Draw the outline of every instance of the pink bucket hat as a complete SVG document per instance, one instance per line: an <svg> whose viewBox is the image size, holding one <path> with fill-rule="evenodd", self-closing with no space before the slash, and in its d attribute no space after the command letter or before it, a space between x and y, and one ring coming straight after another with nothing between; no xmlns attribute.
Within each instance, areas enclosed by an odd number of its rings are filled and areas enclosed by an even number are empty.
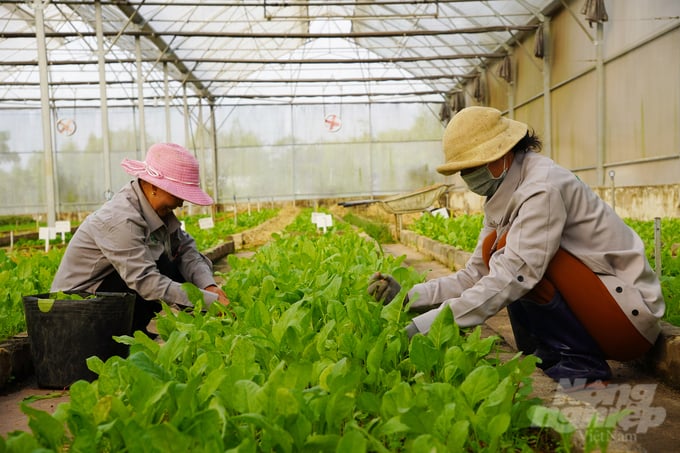
<svg viewBox="0 0 680 453"><path fill-rule="evenodd" d="M213 199L200 188L199 173L199 164L195 157L186 149L180 145L169 143L161 143L150 146L144 161L124 159L121 164L124 170L131 175L148 182L180 199L199 205L207 206L213 204Z"/></svg>

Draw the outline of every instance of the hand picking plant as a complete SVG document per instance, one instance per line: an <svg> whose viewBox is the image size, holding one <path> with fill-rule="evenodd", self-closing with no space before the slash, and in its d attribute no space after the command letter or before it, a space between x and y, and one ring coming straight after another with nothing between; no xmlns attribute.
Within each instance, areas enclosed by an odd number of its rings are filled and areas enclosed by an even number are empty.
<svg viewBox="0 0 680 453"><path fill-rule="evenodd" d="M87 363L99 376L94 382L78 381L71 386L69 402L60 404L52 415L24 404L23 410L30 418L31 433L15 432L0 441L0 450L15 452L44 448L53 451L378 451L530 451L529 438L523 435L531 423L527 411L541 402L529 397L536 358L517 356L501 364L494 351L495 338L482 338L480 328L463 331L457 327L449 310L442 311L427 336L417 335L410 342L402 328L410 321L402 307L404 293L384 307L365 293L369 277L376 269L394 274L408 287L423 278L397 259L385 255L355 233L345 231L342 235L279 235L249 260L229 256L231 269L224 289L231 297L233 313L214 304L203 314L199 293L188 284L187 289L197 306L193 313L166 311L156 322L164 344L157 343L140 333L119 339L131 346L129 358L113 357L105 362L93 357Z"/></svg>

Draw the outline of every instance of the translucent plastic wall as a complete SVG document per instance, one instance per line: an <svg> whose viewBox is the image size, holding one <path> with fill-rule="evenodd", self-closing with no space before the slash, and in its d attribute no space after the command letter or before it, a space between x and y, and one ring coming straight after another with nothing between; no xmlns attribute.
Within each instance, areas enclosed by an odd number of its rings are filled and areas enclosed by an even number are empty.
<svg viewBox="0 0 680 453"><path fill-rule="evenodd" d="M190 109L191 121L186 121L182 111L174 108L170 113L170 125L166 128L166 113L164 107L145 107L146 145L168 140L187 146L201 161L205 189L223 203L353 197L365 197L406 192L443 180L435 169L443 160L440 141L443 128L434 111L439 107L417 104L340 105L216 107L217 153L213 152L208 108L204 107L200 115L204 126L199 128L197 107ZM106 183L100 108L74 109L53 111L54 172L57 212L89 212L105 202ZM41 111L34 109L2 109L0 116L0 214L39 214L46 211L45 160L41 132ZM118 190L131 179L119 166L124 157L142 159L146 151L141 150L138 110L130 108L109 108L109 150L112 191ZM72 135L59 131L55 125L61 119L73 119L77 127Z"/></svg>
<svg viewBox="0 0 680 453"><path fill-rule="evenodd" d="M220 200L291 199L308 199L381 195L397 193L419 188L441 180L434 168L442 162L441 140L442 126L434 114L426 106L418 104L372 105L358 105L251 107L238 107L219 120L217 172L218 176L218 196Z"/></svg>
<svg viewBox="0 0 680 453"><path fill-rule="evenodd" d="M100 109L61 109L53 114L53 124L61 120L73 120L76 126L73 135L61 134L53 127L55 190L58 212L90 211L105 202L106 185L104 156L102 144ZM0 183L1 193L0 214L37 214L46 212L46 189L44 179L46 172L42 136L41 111L32 109L0 110ZM139 150L135 111L129 109L109 109L111 190L115 192L130 179L119 165L123 158L139 158L143 155ZM164 124L164 110L147 109L147 121L151 124ZM147 130L148 143L165 138L165 127L154 127Z"/></svg>

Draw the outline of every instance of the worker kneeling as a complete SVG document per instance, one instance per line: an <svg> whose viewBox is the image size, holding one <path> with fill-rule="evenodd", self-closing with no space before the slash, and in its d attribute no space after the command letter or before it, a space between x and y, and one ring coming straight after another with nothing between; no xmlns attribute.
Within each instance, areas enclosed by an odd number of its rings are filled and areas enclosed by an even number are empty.
<svg viewBox="0 0 680 453"><path fill-rule="evenodd" d="M486 107L468 107L456 114L445 129L443 145L446 162L436 169L445 176L459 172L469 190L485 197L483 226L476 248L463 270L416 285L407 294L405 302L417 315L406 329L410 336L419 333L426 334L441 309L451 309L456 322L461 327L477 326L507 306L518 350L539 356L540 366L553 380L592 381L611 379L611 370L606 359L625 361L640 357L651 348L660 332L659 321L665 310L660 284L646 257L643 241L609 206L571 172L539 153L543 143L526 124L502 117L500 111ZM399 283L389 275L377 273L370 278L368 293L387 304L401 289Z"/></svg>

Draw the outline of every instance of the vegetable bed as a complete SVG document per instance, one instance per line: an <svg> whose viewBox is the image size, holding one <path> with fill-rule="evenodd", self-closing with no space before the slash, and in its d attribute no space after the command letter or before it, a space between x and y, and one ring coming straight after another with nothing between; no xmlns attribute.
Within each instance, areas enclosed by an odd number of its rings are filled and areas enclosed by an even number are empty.
<svg viewBox="0 0 680 453"><path fill-rule="evenodd" d="M0 342L26 330L22 296L49 292L51 284L64 252L64 247L52 247L46 255L42 247L43 241L20 241L12 252L0 249ZM203 216L192 216L184 218L186 229L195 238L199 250L206 250L225 241L227 236L253 227L277 215L279 211L275 209L265 209L247 214L239 214L236 223L232 215L224 214L216 219L214 229L199 229L198 218ZM51 242L61 242L60 238ZM24 247L32 244L36 247ZM66 234L67 240L72 235Z"/></svg>
<svg viewBox="0 0 680 453"><path fill-rule="evenodd" d="M517 356L502 363L495 352L495 338L482 338L480 328L461 330L454 324L450 310L443 310L427 336L416 335L410 342L402 328L410 321L402 307L403 292L385 307L366 294L368 278L376 269L393 274L407 287L424 279L397 259L387 255L352 231L322 234L301 220L310 216L305 212L291 227L306 230L280 234L248 260L229 255L230 270L224 288L232 301L231 310L214 305L203 314L197 288L185 285L198 307L194 313L165 311L156 324L164 343L160 344L139 333L119 340L131 345L129 358L114 357L104 363L93 357L87 363L100 377L92 383L78 381L70 388L70 402L60 404L53 415L22 405L30 418L32 433L15 432L0 441L0 450L27 451L42 447L57 451L237 451L249 452L338 451L520 451L547 450L542 433L532 420L553 420L538 400L529 398L536 358Z"/></svg>

